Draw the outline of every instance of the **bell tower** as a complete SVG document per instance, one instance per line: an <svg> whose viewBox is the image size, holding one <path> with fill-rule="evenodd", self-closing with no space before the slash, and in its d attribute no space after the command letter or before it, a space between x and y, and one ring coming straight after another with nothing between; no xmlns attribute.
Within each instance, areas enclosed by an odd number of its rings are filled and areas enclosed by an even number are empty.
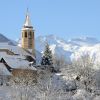
<svg viewBox="0 0 100 100"><path fill-rule="evenodd" d="M29 13L27 8L27 10L25 22L22 28L22 40L21 38L22 42L21 44L22 48L26 49L30 49L34 50L34 33L33 26L31 24Z"/></svg>

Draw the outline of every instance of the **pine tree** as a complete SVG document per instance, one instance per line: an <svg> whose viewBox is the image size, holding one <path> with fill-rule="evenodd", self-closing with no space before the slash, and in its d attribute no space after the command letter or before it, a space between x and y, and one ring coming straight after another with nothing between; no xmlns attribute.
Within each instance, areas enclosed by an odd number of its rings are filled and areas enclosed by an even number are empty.
<svg viewBox="0 0 100 100"><path fill-rule="evenodd" d="M44 51L41 63L41 65L52 65L53 64L52 57L52 53L49 47L49 46L48 42L45 47L45 51Z"/></svg>

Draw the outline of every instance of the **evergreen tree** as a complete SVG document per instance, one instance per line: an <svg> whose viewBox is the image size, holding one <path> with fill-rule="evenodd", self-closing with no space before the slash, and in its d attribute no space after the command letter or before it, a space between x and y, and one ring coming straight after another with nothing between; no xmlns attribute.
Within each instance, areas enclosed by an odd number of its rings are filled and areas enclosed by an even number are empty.
<svg viewBox="0 0 100 100"><path fill-rule="evenodd" d="M52 57L52 53L49 47L49 46L48 42L45 47L45 51L44 51L41 63L41 65L52 65L53 64Z"/></svg>

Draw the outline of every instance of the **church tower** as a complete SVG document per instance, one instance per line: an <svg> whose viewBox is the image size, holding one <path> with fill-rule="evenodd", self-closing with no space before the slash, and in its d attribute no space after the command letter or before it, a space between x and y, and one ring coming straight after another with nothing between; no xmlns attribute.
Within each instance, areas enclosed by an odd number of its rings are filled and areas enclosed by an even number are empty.
<svg viewBox="0 0 100 100"><path fill-rule="evenodd" d="M27 49L30 49L34 50L34 34L33 25L32 27L31 23L28 10L27 11L25 22L22 28L22 44L21 42L22 48L29 50Z"/></svg>

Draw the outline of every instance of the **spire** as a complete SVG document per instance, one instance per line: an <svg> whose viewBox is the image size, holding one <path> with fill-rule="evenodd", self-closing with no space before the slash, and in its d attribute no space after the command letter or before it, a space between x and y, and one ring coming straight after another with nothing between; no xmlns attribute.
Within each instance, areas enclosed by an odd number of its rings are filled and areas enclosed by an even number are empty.
<svg viewBox="0 0 100 100"><path fill-rule="evenodd" d="M30 26L28 27L32 26L31 23L29 15L29 11L27 7L27 10L26 17L24 25L25 27Z"/></svg>

